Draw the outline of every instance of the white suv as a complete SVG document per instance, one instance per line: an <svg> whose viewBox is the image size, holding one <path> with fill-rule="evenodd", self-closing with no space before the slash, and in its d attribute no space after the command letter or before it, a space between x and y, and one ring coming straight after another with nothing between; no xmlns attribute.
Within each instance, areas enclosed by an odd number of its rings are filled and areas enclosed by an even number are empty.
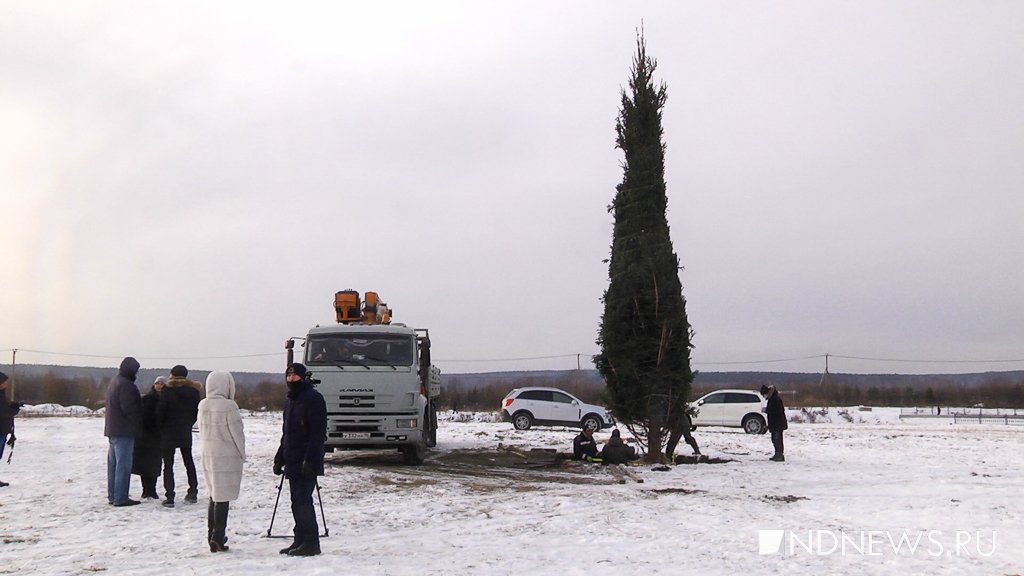
<svg viewBox="0 0 1024 576"><path fill-rule="evenodd" d="M765 401L759 393L755 391L734 389L726 389L708 393L691 404L697 408L697 414L692 419L693 428L700 426L716 426L739 427L749 434L764 434L767 430L766 420L762 413L765 406Z"/></svg>
<svg viewBox="0 0 1024 576"><path fill-rule="evenodd" d="M609 411L601 406L587 404L561 389L538 387L527 387L512 390L502 401L501 410L504 421L511 421L517 430L526 430L535 425L551 425L578 426L595 430L612 426L616 423Z"/></svg>

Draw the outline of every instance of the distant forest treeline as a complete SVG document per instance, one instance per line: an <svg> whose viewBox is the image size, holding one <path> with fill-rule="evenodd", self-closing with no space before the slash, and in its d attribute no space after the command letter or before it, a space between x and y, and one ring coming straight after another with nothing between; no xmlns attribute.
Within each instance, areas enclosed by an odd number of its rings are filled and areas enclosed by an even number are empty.
<svg viewBox="0 0 1024 576"><path fill-rule="evenodd" d="M871 406L973 406L979 404L991 407L1024 408L1024 371L942 375L856 374L827 374L768 372L701 372L696 376L691 400L713 390L724 388L758 389L762 384L776 384L789 407L866 405ZM529 386L552 386L571 392L587 402L601 403L604 384L596 370L529 371L442 375L441 409L497 411L504 396L514 388ZM66 406L77 405L95 409L104 406L106 385L117 370L104 368L34 365L19 365L16 370L15 397L19 401L31 404L53 403ZM254 410L281 410L284 404L285 386L281 375L268 373L232 372L237 384L236 399L242 408ZM141 369L136 382L145 394L155 377L169 373L167 369ZM193 371L188 377L203 383L209 371ZM0 368L9 375L13 373L9 366Z"/></svg>

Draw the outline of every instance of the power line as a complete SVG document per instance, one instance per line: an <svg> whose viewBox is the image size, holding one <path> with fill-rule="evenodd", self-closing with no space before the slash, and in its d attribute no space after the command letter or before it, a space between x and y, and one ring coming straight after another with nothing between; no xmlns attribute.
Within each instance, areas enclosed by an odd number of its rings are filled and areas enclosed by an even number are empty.
<svg viewBox="0 0 1024 576"><path fill-rule="evenodd" d="M1000 359L978 360L933 360L911 359L878 358L849 356L830 354L831 357L844 359L859 360L881 362L908 363L919 363L974 364L997 363L1023 363L1024 359Z"/></svg>
<svg viewBox="0 0 1024 576"><path fill-rule="evenodd" d="M208 360L231 359L276 356L280 356L283 352L275 352L273 353L266 353L235 355L217 356L184 356L166 357L146 356L137 358L143 360ZM123 359L123 355L118 356L59 352L37 350L18 348L18 352L29 352L39 354L58 356L75 357L102 359ZM11 351L14 349L6 349L5 351Z"/></svg>
<svg viewBox="0 0 1024 576"><path fill-rule="evenodd" d="M455 363L482 362L494 362L517 361L544 360L549 359L570 358L574 358L578 356L590 356L587 354L565 354L561 355L542 356L530 357L504 358L476 359L437 359L438 362Z"/></svg>
<svg viewBox="0 0 1024 576"><path fill-rule="evenodd" d="M909 359L854 356L830 353L796 357L750 360L710 361L693 361L693 365L714 366L751 365L790 362L819 359L829 356L840 359L876 362L938 364L999 364L1024 363L1024 359ZM565 354L522 357L436 359L437 362L454 363L506 362L514 362L589 357L593 355L588 353ZM138 358L142 360L172 361L177 360L222 360L281 356L281 352L211 356L147 356ZM88 354L48 351L19 348L0 349L3 353L15 351L56 356L118 360L124 356Z"/></svg>
<svg viewBox="0 0 1024 576"><path fill-rule="evenodd" d="M758 364L775 363L797 361L822 358L826 358L826 354L821 354L819 355L815 355L803 357L787 358L763 360L745 361L701 362L692 362L692 364L699 365L745 365Z"/></svg>

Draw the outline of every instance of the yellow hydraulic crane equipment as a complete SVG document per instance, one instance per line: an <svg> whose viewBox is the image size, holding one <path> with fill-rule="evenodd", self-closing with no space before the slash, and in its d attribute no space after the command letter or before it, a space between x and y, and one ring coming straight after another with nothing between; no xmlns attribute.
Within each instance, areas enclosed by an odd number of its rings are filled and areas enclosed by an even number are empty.
<svg viewBox="0 0 1024 576"><path fill-rule="evenodd" d="M336 319L338 323L349 324L391 324L391 309L381 300L376 292L365 292L365 302L360 301L359 293L354 290L344 290L336 293L335 300Z"/></svg>

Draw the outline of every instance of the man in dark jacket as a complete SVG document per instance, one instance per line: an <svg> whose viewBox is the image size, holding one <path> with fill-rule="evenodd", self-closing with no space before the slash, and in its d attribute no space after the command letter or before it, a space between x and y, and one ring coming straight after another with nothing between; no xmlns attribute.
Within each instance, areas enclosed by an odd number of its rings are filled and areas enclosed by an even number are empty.
<svg viewBox="0 0 1024 576"><path fill-rule="evenodd" d="M115 506L127 506L136 505L141 502L129 498L129 490L135 438L141 434L142 426L142 412L141 395L134 382L141 364L132 357L125 357L121 363L117 376L112 379L108 386L106 398L104 436L108 437L109 444L107 462L108 501Z"/></svg>
<svg viewBox="0 0 1024 576"><path fill-rule="evenodd" d="M6 394L9 384L8 376L0 371L0 460L2 458L6 444L13 448L16 439L14 433L14 417L20 410L22 404L14 401L8 402ZM10 484L6 482L0 481L0 487L4 487Z"/></svg>
<svg viewBox="0 0 1024 576"><path fill-rule="evenodd" d="M574 438L573 445L573 460L589 460L598 457L598 452L596 442L593 437L593 430L584 426L579 435Z"/></svg>
<svg viewBox="0 0 1024 576"><path fill-rule="evenodd" d="M781 462L785 461L784 452L783 431L788 429L788 425L785 413L785 408L782 400L775 386L762 385L760 389L761 395L767 398L767 405L766 410L769 430L775 453L770 459L772 461Z"/></svg>
<svg viewBox="0 0 1024 576"><path fill-rule="evenodd" d="M293 518L295 523L293 542L279 553L295 556L313 556L321 553L318 528L312 494L317 484L316 477L324 474L324 456L327 427L325 399L315 390L307 375L306 367L299 363L292 363L286 373L288 392L283 418L283 432L280 445L274 460L274 474L285 474L289 482Z"/></svg>
<svg viewBox="0 0 1024 576"><path fill-rule="evenodd" d="M174 460L175 452L179 449L185 467L188 481L188 491L185 497L187 503L196 503L198 483L196 468L192 454L192 429L197 419L198 407L200 401L199 384L187 378L188 371L185 366L178 365L171 369L171 375L159 396L156 415L160 430L160 445L162 458L165 495L163 506L174 507L175 495Z"/></svg>

